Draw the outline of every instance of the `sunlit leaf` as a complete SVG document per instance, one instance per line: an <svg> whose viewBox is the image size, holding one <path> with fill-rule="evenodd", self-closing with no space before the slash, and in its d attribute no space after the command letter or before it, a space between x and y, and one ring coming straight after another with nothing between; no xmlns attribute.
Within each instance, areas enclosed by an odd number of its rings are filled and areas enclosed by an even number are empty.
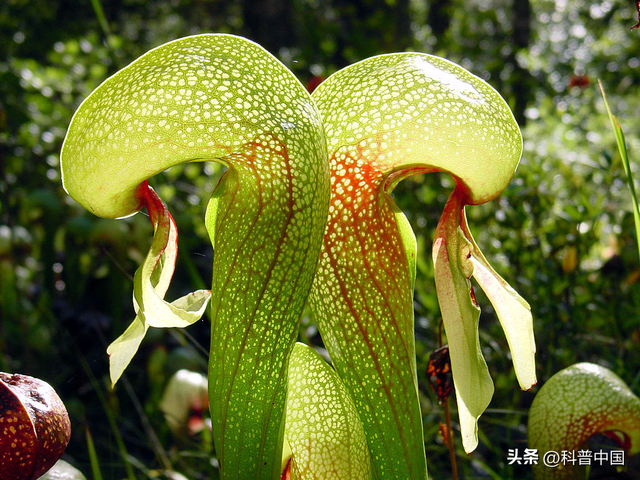
<svg viewBox="0 0 640 480"><path fill-rule="evenodd" d="M537 381L535 367L535 357L536 347L533 332L533 320L530 306L490 265L475 242L463 212L461 220L461 230L465 239L469 242L471 248L469 252L473 271L472 275L486 294L495 310L505 334L512 356L515 372L521 388L528 391Z"/></svg>
<svg viewBox="0 0 640 480"><path fill-rule="evenodd" d="M325 344L337 370L354 398L365 427L377 478L424 478L426 474L415 365L412 292L415 260L415 243L389 194L400 180L413 174L443 171L455 176L458 211L447 217L452 223L442 225L440 240L436 245L436 279L448 337L463 331L461 338L448 338L460 412L463 416L463 438L468 452L477 444L475 420L491 398L492 385L478 347L477 318L479 312L471 298L468 278L474 269L471 261L459 259L462 249L475 245L461 240L460 227L463 205L483 203L492 199L507 185L518 163L522 147L520 132L506 103L489 85L460 67L442 59L422 54L407 53L374 57L339 71L321 84L312 95L324 117L331 161L332 196L323 250L311 300Z"/></svg>
<svg viewBox="0 0 640 480"><path fill-rule="evenodd" d="M134 305L137 316L127 330L106 349L110 359L110 370L112 385L116 383L138 349L149 327L169 328L174 327L185 327L200 319L208 303L211 292L204 290L195 291L170 303L163 301L174 270L177 254L177 231L174 221L163 203L146 184L138 192L143 192L146 198L145 203L149 211L155 231L152 244L145 260L135 273L134 280Z"/></svg>
<svg viewBox="0 0 640 480"><path fill-rule="evenodd" d="M470 259L471 245L460 229L463 204L458 196L454 191L446 205L435 234L433 251L434 273L438 297L450 351L452 370L462 434L463 445L467 451L473 450L477 442L477 420L487 407L494 392L493 384L481 349L478 330L479 326L480 309L475 300L469 279L473 271L473 265Z"/></svg>
<svg viewBox="0 0 640 480"><path fill-rule="evenodd" d="M329 180L325 139L319 115L308 93L292 73L264 49L246 39L225 35L201 35L177 40L152 50L106 81L87 98L75 115L65 141L61 161L64 184L71 196L97 215L115 218L133 214L145 205L138 189L148 178L172 166L189 161L217 160L228 168L215 191L206 216L207 229L215 244L211 305L212 329L209 375L209 388L213 433L222 479L270 479L280 474L288 356L295 342L300 316L316 266L328 204ZM171 304L163 301L175 254L172 227L154 223L156 239L135 283L135 303L139 317L117 347L122 369L147 326L191 322L179 311L184 306L199 311L201 298L186 297Z"/></svg>
<svg viewBox="0 0 640 480"><path fill-rule="evenodd" d="M294 347L290 360L285 437L291 449L293 478L300 480L369 480L371 476L371 462L363 426L350 395L337 374L314 350L303 344L298 343Z"/></svg>
<svg viewBox="0 0 640 480"><path fill-rule="evenodd" d="M579 363L562 370L551 377L539 390L530 408L528 424L528 445L542 454L549 451L577 451L584 448L586 440L598 433L606 433L630 454L640 453L640 400L618 376L606 368L590 363ZM566 462L554 468L548 468L541 463L534 466L534 476L536 480L559 480L585 478L586 472L585 467Z"/></svg>

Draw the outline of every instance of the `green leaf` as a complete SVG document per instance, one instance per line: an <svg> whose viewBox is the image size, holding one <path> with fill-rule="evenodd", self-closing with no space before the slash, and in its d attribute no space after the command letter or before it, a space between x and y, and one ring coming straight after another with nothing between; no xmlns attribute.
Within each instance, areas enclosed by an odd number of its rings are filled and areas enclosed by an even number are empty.
<svg viewBox="0 0 640 480"><path fill-rule="evenodd" d="M467 223L464 211L461 220L461 230L465 238L471 246L470 259L473 266L473 276L488 297L494 308L505 334L512 356L515 372L521 388L528 391L537 381L535 367L535 355L536 349L533 331L533 320L530 306L490 265L475 242Z"/></svg>
<svg viewBox="0 0 640 480"><path fill-rule="evenodd" d="M294 347L290 360L285 436L291 449L293 478L300 480L369 480L371 476L371 462L363 426L350 395L337 374L314 350L303 344L297 343Z"/></svg>
<svg viewBox="0 0 640 480"><path fill-rule="evenodd" d="M216 189L205 220L210 236L215 239L211 306L212 330L209 371L209 393L214 441L223 479L270 479L280 474L284 421L287 361L297 335L299 318L313 278L327 214L329 191L326 145L321 119L309 94L289 70L262 48L246 39L225 35L200 35L174 41L150 51L106 81L84 101L72 120L63 148L61 160L64 185L71 196L95 214L108 217L130 216L145 205L138 189L149 177L182 162L215 160L229 167ZM157 253L150 252L135 285L135 300L144 319L135 322L119 346L124 362L148 325L166 322L165 313L176 322L189 323L175 308L188 306L188 298L170 305L154 299L154 290L160 298L173 270L169 259L174 253L165 230L155 230L167 247L151 276L146 276Z"/></svg>
<svg viewBox="0 0 640 480"><path fill-rule="evenodd" d="M461 427L463 446L468 453L477 447L477 420L487 407L492 397L494 389L490 375L480 347L478 326L480 314L480 309L475 300L469 279L473 271L473 265L470 259L472 246L460 229L461 218L464 214L462 201L455 191L447 203L437 228L434 241L433 254L435 279L439 302L448 343Z"/></svg>
<svg viewBox="0 0 640 480"><path fill-rule="evenodd" d="M324 81L312 94L323 116L328 141L332 179L332 195L322 256L310 299L320 330L335 367L354 398L368 438L376 478L426 478L426 470L415 364L412 288L415 251L405 223L397 218L397 208L389 195L395 185L409 175L439 171L448 172L456 178L456 195L462 204L477 204L491 200L507 185L519 161L522 148L520 132L506 103L488 84L451 62L424 54L408 53L374 57L343 69ZM482 401L463 400L475 419L490 395L485 366L477 356L477 309L471 304L467 279L442 262L437 269L451 282L443 289L455 297L450 307L463 310L465 320L464 351L473 351L476 358L466 368L459 349L451 349L457 388L467 392L474 381L483 386ZM458 228L452 226L443 239L456 239L448 248L460 249ZM475 421L466 420L463 424L475 426Z"/></svg>
<svg viewBox="0 0 640 480"><path fill-rule="evenodd" d="M136 317L128 329L106 349L110 359L110 372L112 387L116 383L138 349L149 327L167 328L172 327L183 328L200 319L210 299L211 292L204 290L196 291L169 303L164 300L174 270L177 257L177 230L174 222L166 207L151 188L145 184L138 191L140 195L144 194L154 227L154 237L149 251L143 263L136 272L134 278L134 305Z"/></svg>
<svg viewBox="0 0 640 480"><path fill-rule="evenodd" d="M509 344L517 377L521 387L526 390L536 383L535 360L535 346L532 317L529 305L493 270L475 242L467 224L463 199L456 189L447 202L436 231L433 253L436 286L451 357L453 375L460 418L463 446L468 453L477 447L477 421L489 404L494 390L487 366L482 354L478 333L480 312L470 280L472 275L490 299L497 313Z"/></svg>
<svg viewBox="0 0 640 480"><path fill-rule="evenodd" d="M411 290L413 291L415 286L417 245L416 238L408 220L402 211L394 204L390 205L394 208L395 217L402 243L406 253L410 279L411 279Z"/></svg>
<svg viewBox="0 0 640 480"><path fill-rule="evenodd" d="M599 79L599 84L607 112L615 134L617 146L619 151L625 172L627 176L627 180L631 195L633 206L633 211L636 234L639 255L640 257L640 208L635 189L635 185L630 166L624 133L616 118L611 112L603 86Z"/></svg>
<svg viewBox="0 0 640 480"><path fill-rule="evenodd" d="M537 449L540 455L548 451L576 451L582 449L589 438L598 433L605 433L612 437L630 454L640 453L640 400L619 377L606 368L590 363L579 363L562 370L551 377L539 390L530 408L528 424L528 447ZM534 466L534 479L539 480L557 480L585 478L586 473L583 467L569 463L561 464L556 468L547 468L541 464Z"/></svg>

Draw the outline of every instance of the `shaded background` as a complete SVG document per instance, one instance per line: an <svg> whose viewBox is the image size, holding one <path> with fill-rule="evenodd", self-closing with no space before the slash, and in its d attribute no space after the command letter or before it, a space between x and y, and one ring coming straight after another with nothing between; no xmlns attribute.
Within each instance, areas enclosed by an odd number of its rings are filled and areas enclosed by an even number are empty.
<svg viewBox="0 0 640 480"><path fill-rule="evenodd" d="M25 373L45 379L58 390L72 416L73 436L65 457L91 477L87 438L94 439L103 478L170 478L171 468L191 479L216 478L213 448L207 434L178 438L170 433L157 406L168 377L180 367L205 372L209 328L207 319L182 332L152 330L116 391L108 389L106 346L122 332L133 318L131 277L150 244L151 226L143 214L121 221L99 219L88 214L66 196L60 185L59 150L74 109L101 81L149 49L182 36L206 32L236 33L257 41L283 61L305 83L311 85L347 64L381 53L414 50L446 57L485 79L505 97L523 130L525 149L520 168L504 195L490 204L467 209L476 240L499 272L530 302L534 314L540 385L555 372L578 361L591 361L613 369L637 393L640 389L640 272L629 193L597 85L600 78L626 134L636 178L639 146L640 31L629 29L638 19L632 0L579 1L575 0L252 0L124 0L100 1L6 0L0 4L0 371ZM451 478L448 456L437 427L444 417L424 374L430 352L438 347L440 321L430 256L433 231L453 181L443 175L413 177L399 185L393 194L412 224L418 238L419 257L415 299L417 344L429 469L434 478ZM461 478L530 479L530 468L507 464L507 450L526 446L526 413L534 394L518 391L505 339L488 302L477 293L483 307L481 341L497 389L489 410L480 420L480 448L466 457L457 438ZM175 217L181 233L180 259L170 298L208 284L212 254L203 225L204 206L220 174L219 167L211 164L176 167L153 180ZM305 315L300 338L320 344L312 319ZM592 478L639 478L632 469L626 476L594 469Z"/></svg>

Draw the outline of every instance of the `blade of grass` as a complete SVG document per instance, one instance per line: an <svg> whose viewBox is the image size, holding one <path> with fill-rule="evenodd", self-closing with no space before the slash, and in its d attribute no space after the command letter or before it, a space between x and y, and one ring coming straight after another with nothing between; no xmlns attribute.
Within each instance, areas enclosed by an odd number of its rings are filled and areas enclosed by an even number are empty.
<svg viewBox="0 0 640 480"><path fill-rule="evenodd" d="M99 22L101 28L107 40L111 35L110 29L103 9L100 0L91 0L91 4L93 8L95 14Z"/></svg>
<svg viewBox="0 0 640 480"><path fill-rule="evenodd" d="M115 36L112 35L109 25L102 6L101 0L90 0L94 12L104 36L104 43L107 48L112 61L113 61L113 65L119 66L119 60L116 54L115 50L117 42L115 40Z"/></svg>
<svg viewBox="0 0 640 480"><path fill-rule="evenodd" d="M79 349L71 332L66 329L62 329L66 338L65 340L67 344L71 345L78 361L86 375L105 413L107 420L116 443L118 453L123 462L126 473L126 480L137 480L133 468L128 460L129 456L117 422L113 410L102 386L83 354ZM93 440L87 428L87 441L94 480L102 480L100 469ZM104 338L101 338L104 345Z"/></svg>
<svg viewBox="0 0 640 480"><path fill-rule="evenodd" d="M78 351L78 359L84 370L99 400L102 405L110 427L115 439L119 453L127 473L127 480L137 480L128 458L129 456L123 439L120 432L114 413L97 378L96 378L83 355Z"/></svg>
<svg viewBox="0 0 640 480"><path fill-rule="evenodd" d="M92 471L93 480L102 480L102 477L100 469L99 461L93 440L92 436L88 427L85 427L85 433L87 445L88 452Z"/></svg>
<svg viewBox="0 0 640 480"><path fill-rule="evenodd" d="M639 257L640 257L640 210L636 193L628 156L624 135L623 131L615 116L611 112L604 89L600 80L599 79L599 84L602 94L607 112L615 134L617 145L627 177L628 184L630 188L633 205L633 210L635 226Z"/></svg>
<svg viewBox="0 0 640 480"><path fill-rule="evenodd" d="M158 460L163 466L165 470L170 471L173 469L171 462L167 453L163 447L144 410L133 387L126 377L124 375L121 380L132 402L144 429L149 445L153 450Z"/></svg>

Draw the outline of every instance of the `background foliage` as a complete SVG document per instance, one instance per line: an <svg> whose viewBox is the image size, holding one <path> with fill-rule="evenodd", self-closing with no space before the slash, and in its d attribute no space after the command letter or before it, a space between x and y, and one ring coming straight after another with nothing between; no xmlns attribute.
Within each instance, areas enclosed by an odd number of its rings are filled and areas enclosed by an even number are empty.
<svg viewBox="0 0 640 480"><path fill-rule="evenodd" d="M577 361L590 361L613 369L637 393L640 389L640 271L628 188L595 79L601 79L627 136L633 169L637 178L640 132L634 116L640 107L640 33L629 29L638 20L631 0L582 1L578 0L157 0L74 1L6 0L0 4L0 371L25 373L45 379L57 389L72 415L73 435L66 457L88 475L92 472L89 438L94 442L102 478L177 478L173 470L191 479L216 477L211 441L207 434L177 438L169 432L157 405L170 374L182 367L205 372L209 334L206 320L182 332L152 331L116 392L108 390L106 347L131 321L131 276L151 241L151 227L142 214L120 222L91 217L65 195L60 183L59 150L74 108L104 79L152 47L190 33L217 32L240 34L257 41L285 62L303 82L315 81L350 63L379 53L413 50L441 55L465 66L498 89L511 106L523 130L525 150L519 171L504 195L489 205L467 209L471 226L487 257L532 306L538 347L538 376L541 383L555 372ZM467 458L458 442L461 478L531 478L528 466L508 465L507 450L526 447L526 413L534 394L518 391L505 340L487 301L479 298L485 354L497 387L490 409L480 420L481 447ZM169 298L203 286L210 280L211 251L203 225L204 205L220 173L215 165L189 165L167 171L154 182L176 218L181 234L179 269ZM432 233L452 183L448 177L433 175L406 180L394 191L395 198L412 223L420 246L415 300L419 371L424 373L430 352L439 346L440 319L430 258ZM433 478L450 478L448 455L437 428L444 415L423 374L422 385L427 454ZM304 317L300 337L322 346L311 319Z"/></svg>

